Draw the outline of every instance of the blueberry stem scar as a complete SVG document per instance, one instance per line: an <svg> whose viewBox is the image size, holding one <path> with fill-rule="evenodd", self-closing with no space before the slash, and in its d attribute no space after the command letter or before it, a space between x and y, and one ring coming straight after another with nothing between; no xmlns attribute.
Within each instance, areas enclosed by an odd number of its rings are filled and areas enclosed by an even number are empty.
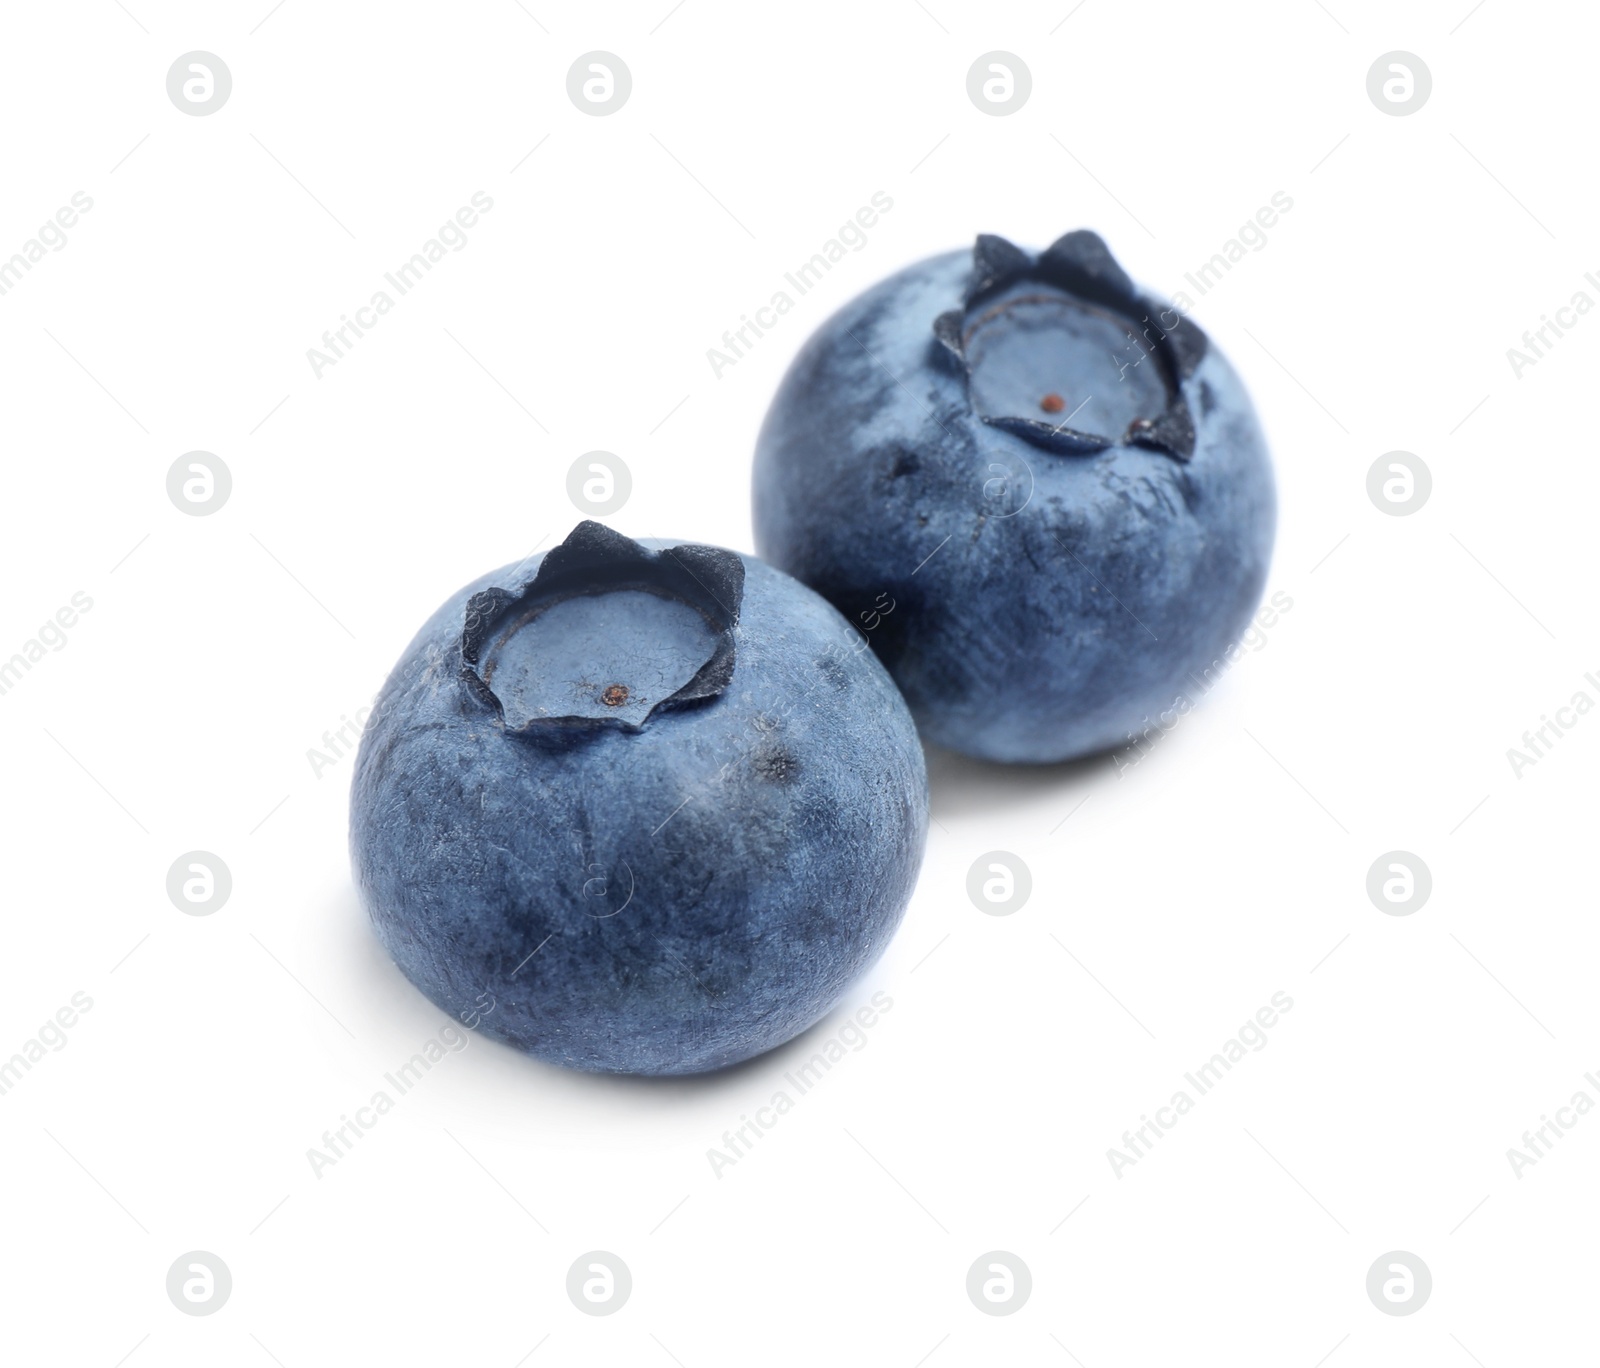
<svg viewBox="0 0 1600 1368"><path fill-rule="evenodd" d="M459 647L459 678L468 697L497 716L508 732L528 735L608 726L638 733L658 713L701 704L720 696L732 677L745 568L737 553L686 544L657 553L601 524L586 520L542 559L533 578L515 588L494 587L472 595L465 607ZM643 644L663 644L652 661L609 660L655 672L646 679L579 686L581 660L548 661L541 634L545 618L584 625L584 648L591 654L626 653L629 639L620 629L631 623ZM559 634L572 636L572 626L564 625ZM645 708L646 694L659 700ZM607 711L594 711L595 700Z"/></svg>
<svg viewBox="0 0 1600 1368"><path fill-rule="evenodd" d="M980 234L972 252L972 268L962 306L936 316L932 332L945 353L967 376L969 396L981 420L1059 455L1091 455L1120 443L1155 449L1185 464L1193 458L1197 432L1181 385L1193 375L1209 346L1204 332L1175 309L1141 293L1096 233L1081 229L1064 235L1036 258L999 236ZM1109 387L1101 397L1108 405L1101 419L1115 419L1121 434L1073 429L1016 411L988 411L983 402L982 365L985 341L999 348L1029 330L1042 338L1077 339L1079 347L1113 339L1119 380L1134 385ZM1067 400L1051 392L1037 406L1047 414L1062 412ZM1011 370L1010 361L998 365L1003 375Z"/></svg>

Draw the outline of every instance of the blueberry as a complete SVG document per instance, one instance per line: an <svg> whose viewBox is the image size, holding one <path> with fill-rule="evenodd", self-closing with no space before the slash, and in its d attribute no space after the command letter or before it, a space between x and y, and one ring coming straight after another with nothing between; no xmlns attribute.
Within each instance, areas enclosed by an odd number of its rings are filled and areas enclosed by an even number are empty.
<svg viewBox="0 0 1600 1368"><path fill-rule="evenodd" d="M553 1063L596 1072L680 1074L716 1070L784 1043L817 1021L882 951L900 920L917 876L926 833L927 799L922 749L903 701L872 652L821 597L760 561L708 546L636 542L588 521L548 554L486 575L451 598L424 625L386 681L359 749L352 792L351 845L357 885L379 937L405 975L434 1003L496 1037Z"/></svg>
<svg viewBox="0 0 1600 1368"><path fill-rule="evenodd" d="M855 621L883 596L898 605L869 635L928 740L975 757L1008 762L1055 762L1118 746L1208 687L1254 611L1266 577L1275 524L1275 493L1264 437L1238 376L1193 321L1136 288L1096 234L1079 230L1036 257L995 236L902 270L848 304L808 340L783 380L758 439L753 500L758 554L820 592Z"/></svg>

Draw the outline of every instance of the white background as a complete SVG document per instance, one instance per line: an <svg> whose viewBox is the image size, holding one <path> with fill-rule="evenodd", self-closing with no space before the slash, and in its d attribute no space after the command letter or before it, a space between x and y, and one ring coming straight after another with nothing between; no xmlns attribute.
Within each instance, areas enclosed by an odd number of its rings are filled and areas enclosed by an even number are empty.
<svg viewBox="0 0 1600 1368"><path fill-rule="evenodd" d="M48 1364L800 1364L1439 1363L1568 1362L1591 1339L1598 1120L1586 1117L1518 1178L1505 1153L1597 1069L1591 713L1518 778L1505 754L1595 671L1593 381L1600 317L1588 316L1518 379L1505 353L1600 270L1590 149L1596 20L1573 5L1281 1L1229 4L812 3L334 5L96 3L7 7L0 79L6 150L0 257L17 250L79 190L94 207L0 302L6 485L0 658L82 590L94 606L0 701L8 887L0 987L0 1059L81 991L94 1006L0 1101L5 1357ZM895 1007L744 1159L715 1177L706 1152L777 1088L802 1046L705 1081L612 1080L561 1073L480 1038L439 1065L338 1165L314 1177L305 1152L447 1022L387 965L355 902L344 843L349 759L315 774L306 752L370 698L422 618L462 583L568 532L567 468L594 448L620 454L635 482L616 528L749 549L748 462L762 412L795 348L838 304L903 264L993 231L1035 248L1080 225L1100 230L1136 279L1170 294L1280 190L1294 207L1194 311L1250 384L1275 454L1282 512L1271 584L1294 604L1194 713L1121 778L1110 758L1022 773L931 755L933 822L924 874L896 942L816 1040L879 989ZM468 240L320 379L305 354L480 189L495 201ZM704 355L879 190L894 200L869 239L719 380ZM1279 990L1295 1007L1145 1158L1116 1176L1106 1153ZM572 1260L597 1248L626 1260L635 1290L615 1316L581 1316L563 1287ZM232 1269L232 1299L211 1317L180 1316L163 1289L169 1264L198 1249ZM1026 1261L1034 1294L1014 1316L982 1316L963 1290L968 1266L992 1249ZM1372 861L1402 848L1432 869L1433 896L1414 916L1383 916L1364 891ZM1417 1315L1383 1316L1364 1292L1368 1266L1390 1249L1419 1255L1435 1284ZM196 48L222 56L235 85L219 113L190 118L167 99L166 70ZM981 916L964 892L968 867L994 849L1026 861L1034 891L1014 916ZM1396 448L1422 457L1435 487L1419 514L1387 517L1366 495L1367 468ZM164 890L174 859L210 850L232 870L232 898L211 917L182 916ZM634 91L618 114L590 118L567 98L568 66L595 48L627 62ZM214 516L185 517L166 496L166 470L194 449L226 461L234 492ZM1434 91L1419 113L1391 118L1367 98L1367 68L1395 48L1425 60ZM967 68L995 48L1025 60L1034 91L1018 114L988 117L966 95Z"/></svg>

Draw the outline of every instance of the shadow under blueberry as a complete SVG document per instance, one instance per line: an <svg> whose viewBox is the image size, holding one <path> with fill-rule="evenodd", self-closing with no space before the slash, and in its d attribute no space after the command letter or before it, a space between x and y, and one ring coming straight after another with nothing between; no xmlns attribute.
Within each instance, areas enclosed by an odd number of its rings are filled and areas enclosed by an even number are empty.
<svg viewBox="0 0 1600 1368"><path fill-rule="evenodd" d="M685 1102L740 1089L766 1075L774 1089L780 1085L782 1076L817 1052L817 1045L835 1033L843 1023L851 1018L851 1003L864 994L859 982L847 999L831 1009L824 1017L793 1039L762 1054L708 1073L673 1075L605 1074L579 1075L599 1085L659 1098L668 1103L678 1100ZM541 1066L569 1076L572 1072L549 1064Z"/></svg>
<svg viewBox="0 0 1600 1368"><path fill-rule="evenodd" d="M1060 805L1063 815L1073 803L1094 792L1110 789L1136 774L1157 774L1183 746L1181 725L1166 731L1153 731L1150 741L1110 748L1071 760L1045 764L1011 764L968 757L923 741L930 796L930 815L934 822L1023 810L1036 812Z"/></svg>
<svg viewBox="0 0 1600 1368"><path fill-rule="evenodd" d="M1073 760L1045 765L1016 765L971 758L924 741L924 747L930 795L930 816L935 822L1020 809L1037 810L1041 804L1076 799L1104 782L1116 782L1116 773L1111 751Z"/></svg>

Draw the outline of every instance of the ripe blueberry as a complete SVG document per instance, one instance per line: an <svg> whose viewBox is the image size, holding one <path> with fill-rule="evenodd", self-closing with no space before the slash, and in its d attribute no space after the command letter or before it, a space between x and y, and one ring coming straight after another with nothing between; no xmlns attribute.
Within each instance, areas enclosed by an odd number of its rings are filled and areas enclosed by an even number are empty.
<svg viewBox="0 0 1600 1368"><path fill-rule="evenodd" d="M406 976L439 1007L538 1057L583 1071L691 1074L723 1067L782 1044L821 1018L880 953L900 920L918 874L928 815L922 751L905 704L871 651L822 598L760 561L708 546L636 542L588 521L547 554L489 574L452 596L421 629L385 683L359 750L352 792L351 843L357 886L379 937Z"/></svg>
<svg viewBox="0 0 1600 1368"><path fill-rule="evenodd" d="M848 304L807 341L782 382L759 437L753 493L758 552L820 592L854 620L884 594L899 606L869 637L930 741L973 756L1005 762L1054 762L1125 744L1215 668L1246 626L1264 585L1274 533L1275 498L1268 452L1251 404L1235 372L1193 321L1137 288L1093 232L1073 231L1036 257L995 236L902 270Z"/></svg>

